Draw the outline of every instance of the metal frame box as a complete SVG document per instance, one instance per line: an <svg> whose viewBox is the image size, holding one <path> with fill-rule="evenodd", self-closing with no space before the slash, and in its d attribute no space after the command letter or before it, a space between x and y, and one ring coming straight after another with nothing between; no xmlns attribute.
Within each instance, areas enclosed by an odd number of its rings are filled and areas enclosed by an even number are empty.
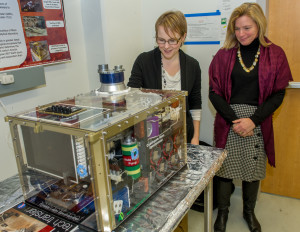
<svg viewBox="0 0 300 232"><path fill-rule="evenodd" d="M134 89L130 88L116 94L101 93L96 90L64 100L47 104L25 112L7 116L5 121L9 122L20 179L25 199L28 204L32 204L86 228L97 231L111 231L117 227L137 208L154 193L186 164L186 117L185 104L186 92L181 91L163 90Z"/></svg>

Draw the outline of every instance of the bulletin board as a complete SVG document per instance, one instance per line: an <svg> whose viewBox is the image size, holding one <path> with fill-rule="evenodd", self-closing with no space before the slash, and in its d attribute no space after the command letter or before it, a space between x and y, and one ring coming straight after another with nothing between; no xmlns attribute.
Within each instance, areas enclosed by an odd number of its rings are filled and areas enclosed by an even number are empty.
<svg viewBox="0 0 300 232"><path fill-rule="evenodd" d="M62 62L71 60L65 25L62 0L0 0L0 72L5 71L9 71L18 69Z"/></svg>

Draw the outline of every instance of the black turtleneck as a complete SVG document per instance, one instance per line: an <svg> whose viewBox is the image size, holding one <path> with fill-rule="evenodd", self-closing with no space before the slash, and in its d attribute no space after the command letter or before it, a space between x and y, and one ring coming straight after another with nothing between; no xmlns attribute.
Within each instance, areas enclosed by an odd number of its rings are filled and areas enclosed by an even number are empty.
<svg viewBox="0 0 300 232"><path fill-rule="evenodd" d="M258 77L258 62L252 71L247 72L242 68L237 55L234 67L232 71L231 77L232 83L232 89L230 103L233 104L241 104L258 105L259 88ZM250 45L246 46L240 45L240 50L242 59L246 67L249 68L251 67L253 63L259 47L259 40L255 39Z"/></svg>
<svg viewBox="0 0 300 232"><path fill-rule="evenodd" d="M237 56L235 63L231 76L232 84L232 91L231 95L230 104L241 104L258 105L259 90L258 73L258 62L253 70L248 73L244 71ZM281 90L269 96L261 105L260 104L254 114L250 118L254 123L257 126L262 122L278 108L282 102L285 94L285 90ZM230 106L225 99L218 95L210 89L209 96L210 100L217 111L228 123L232 124L232 122L238 118ZM246 67L248 68L252 65L260 43L257 37L250 45L246 46L240 45L242 59Z"/></svg>

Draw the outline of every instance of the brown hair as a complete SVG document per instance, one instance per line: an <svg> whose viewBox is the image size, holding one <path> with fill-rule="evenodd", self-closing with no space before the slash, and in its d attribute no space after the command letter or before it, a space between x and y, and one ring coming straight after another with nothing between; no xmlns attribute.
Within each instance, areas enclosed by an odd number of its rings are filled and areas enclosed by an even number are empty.
<svg viewBox="0 0 300 232"><path fill-rule="evenodd" d="M181 38L183 38L187 32L187 23L184 14L180 11L168 11L164 13L157 19L157 20L155 24L156 38L157 38L158 31L158 27L161 26L163 26L165 31L168 35L169 37L174 38L174 33L175 33L179 34ZM173 35L171 35L169 34L169 30L171 31ZM176 38L174 39L179 39L177 38Z"/></svg>
<svg viewBox="0 0 300 232"><path fill-rule="evenodd" d="M264 36L265 36L267 25L267 21L262 9L257 3L245 3L239 6L240 7L235 8L230 17L227 29L226 38L224 43L223 48L228 49L232 48L236 45L238 41L235 35L235 23L238 18L245 15L251 18L256 24L258 28L258 37L261 45L265 47L269 46L270 44L271 43L267 43Z"/></svg>

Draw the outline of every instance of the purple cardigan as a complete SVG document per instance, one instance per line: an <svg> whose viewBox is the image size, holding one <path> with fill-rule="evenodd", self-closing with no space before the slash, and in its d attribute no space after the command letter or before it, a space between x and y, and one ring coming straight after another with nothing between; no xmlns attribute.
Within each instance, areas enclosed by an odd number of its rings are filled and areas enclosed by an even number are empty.
<svg viewBox="0 0 300 232"><path fill-rule="evenodd" d="M260 46L259 71L258 69L259 83L259 105L261 104L273 93L286 88L288 84L288 82L293 80L286 56L282 48L272 43L270 46L266 47ZM236 59L237 51L237 47L228 50L224 49L220 49L214 57L209 68L209 84L213 91L224 98L228 103L230 102L232 86L231 75ZM269 163L273 166L275 166L275 158L274 137L272 119L272 114L261 123L261 128L263 136L264 144ZM223 119L218 112L216 115L214 126L214 136L216 147L225 148L227 138L230 128L230 124ZM271 41L266 39L268 43Z"/></svg>

